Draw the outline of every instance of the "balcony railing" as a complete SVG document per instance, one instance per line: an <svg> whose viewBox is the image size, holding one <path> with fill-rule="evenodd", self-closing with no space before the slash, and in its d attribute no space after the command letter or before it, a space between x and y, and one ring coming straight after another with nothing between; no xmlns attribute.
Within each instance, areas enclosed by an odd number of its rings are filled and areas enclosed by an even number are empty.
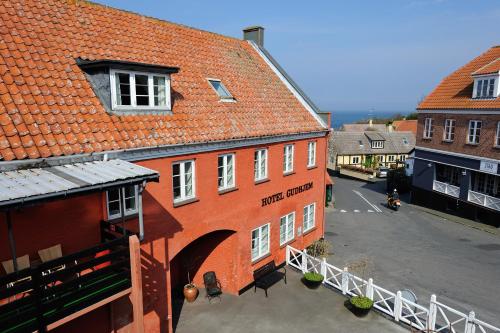
<svg viewBox="0 0 500 333"><path fill-rule="evenodd" d="M500 211L500 198L496 198L485 194L469 190L468 193L468 201L485 207L499 211Z"/></svg>
<svg viewBox="0 0 500 333"><path fill-rule="evenodd" d="M453 197L458 198L460 193L460 189L459 187L435 180L434 179L433 186L433 190L442 193L449 195Z"/></svg>
<svg viewBox="0 0 500 333"><path fill-rule="evenodd" d="M128 237L123 237L51 261L4 276L0 278L0 332L4 333L40 331L45 332L64 318L97 303L117 295L131 289L131 273L129 243Z"/></svg>

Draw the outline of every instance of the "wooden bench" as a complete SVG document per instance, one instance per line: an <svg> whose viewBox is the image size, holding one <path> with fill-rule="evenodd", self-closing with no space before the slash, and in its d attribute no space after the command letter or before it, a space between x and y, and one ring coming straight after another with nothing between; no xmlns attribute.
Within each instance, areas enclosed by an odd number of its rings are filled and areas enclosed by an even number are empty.
<svg viewBox="0 0 500 333"><path fill-rule="evenodd" d="M253 272L254 282L254 292L256 292L257 287L265 290L266 297L268 297L267 289L274 284L280 280L284 280L285 284L287 283L286 278L286 271L285 267L280 268L276 267L275 262L271 261Z"/></svg>

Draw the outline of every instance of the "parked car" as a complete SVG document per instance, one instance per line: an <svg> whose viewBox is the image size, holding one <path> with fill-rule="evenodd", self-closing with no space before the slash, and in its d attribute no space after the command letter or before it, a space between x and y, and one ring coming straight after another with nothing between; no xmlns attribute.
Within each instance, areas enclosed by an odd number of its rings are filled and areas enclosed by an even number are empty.
<svg viewBox="0 0 500 333"><path fill-rule="evenodd" d="M389 168L385 167L380 167L377 172L377 177L382 178L386 178L387 176L387 174L389 170Z"/></svg>

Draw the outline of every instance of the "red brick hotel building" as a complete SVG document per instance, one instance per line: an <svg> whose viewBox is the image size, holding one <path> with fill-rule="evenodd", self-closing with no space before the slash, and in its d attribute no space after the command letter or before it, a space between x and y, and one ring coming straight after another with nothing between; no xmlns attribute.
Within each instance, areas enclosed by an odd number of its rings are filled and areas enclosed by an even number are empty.
<svg viewBox="0 0 500 333"><path fill-rule="evenodd" d="M284 263L286 243L302 249L323 235L328 127L312 103L263 47L263 28L255 27L245 30L243 41L83 1L15 1L2 1L0 8L0 235L0 332L37 331L88 332L91 322L93 332L163 332L172 331L172 299L187 281L187 272L199 287L204 272L215 271L225 293L238 294L253 284L253 271L269 262Z"/></svg>

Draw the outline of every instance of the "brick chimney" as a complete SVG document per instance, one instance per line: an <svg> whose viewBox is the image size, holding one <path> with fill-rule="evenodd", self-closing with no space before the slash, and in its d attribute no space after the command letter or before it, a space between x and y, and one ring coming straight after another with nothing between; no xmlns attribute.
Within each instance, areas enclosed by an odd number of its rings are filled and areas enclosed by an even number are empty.
<svg viewBox="0 0 500 333"><path fill-rule="evenodd" d="M262 47L264 46L264 28L260 26L252 26L244 29L243 30L243 39L245 40L249 40L253 41L258 45Z"/></svg>

